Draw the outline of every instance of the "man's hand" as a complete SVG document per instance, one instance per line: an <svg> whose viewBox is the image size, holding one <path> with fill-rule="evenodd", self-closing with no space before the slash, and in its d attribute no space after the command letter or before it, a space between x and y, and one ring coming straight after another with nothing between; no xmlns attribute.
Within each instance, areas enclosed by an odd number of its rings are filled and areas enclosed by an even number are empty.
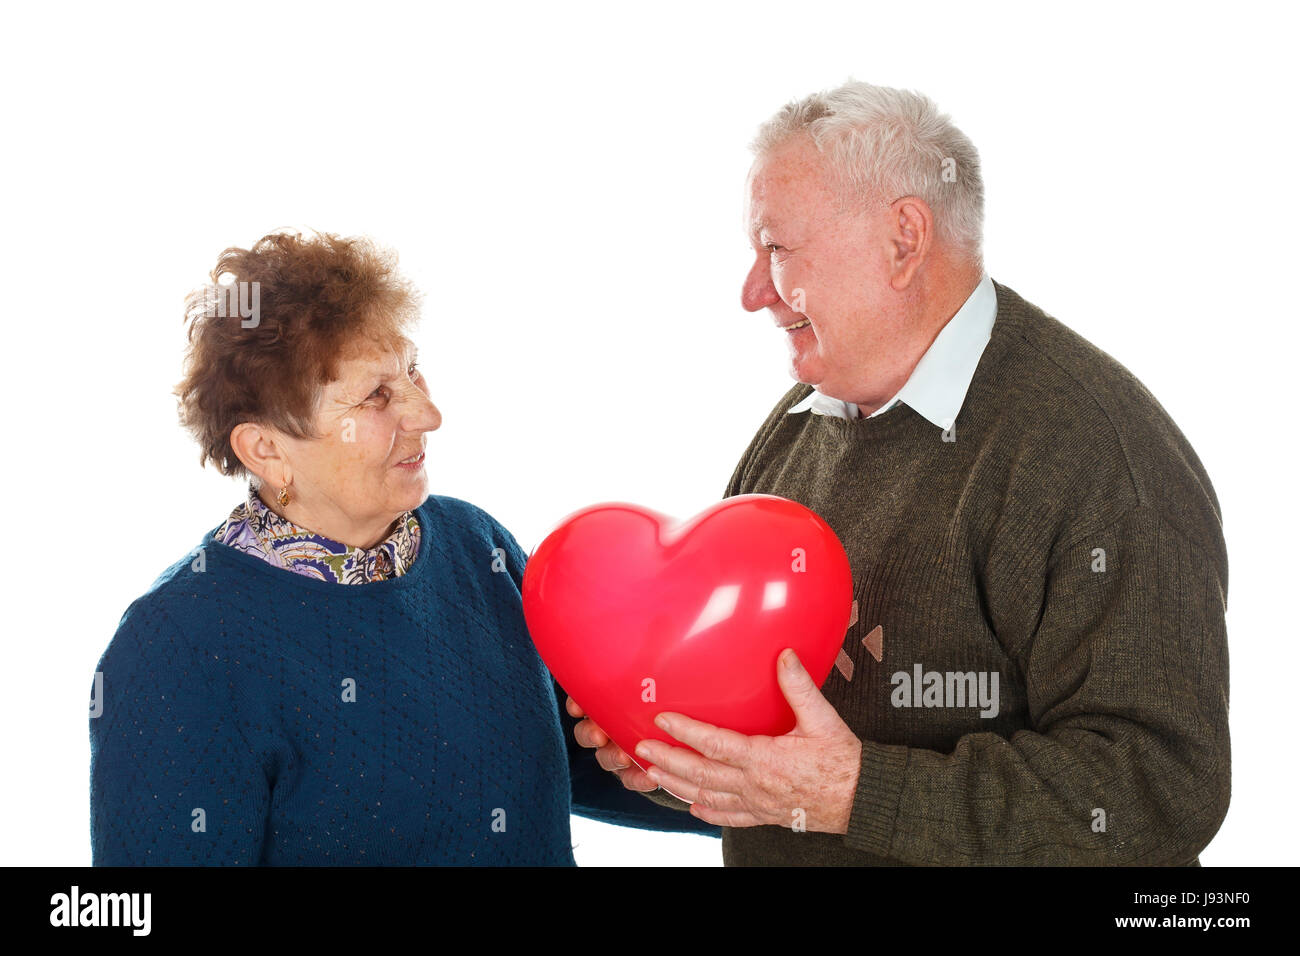
<svg viewBox="0 0 1300 956"><path fill-rule="evenodd" d="M654 791L659 787L637 767L626 754L589 717L577 723L574 732L575 738L580 745L596 750L596 759L601 767L614 773L627 789L640 792ZM585 718L585 713L571 697L567 697L566 711L575 718Z"/></svg>
<svg viewBox="0 0 1300 956"><path fill-rule="evenodd" d="M636 745L637 756L652 766L648 775L635 773L692 803L690 813L706 822L733 827L772 825L832 833L846 833L856 790L862 752L862 743L820 692L792 649L784 650L778 662L778 682L797 719L795 729L780 737L748 736L673 713L659 714L656 725L698 752L647 739Z"/></svg>

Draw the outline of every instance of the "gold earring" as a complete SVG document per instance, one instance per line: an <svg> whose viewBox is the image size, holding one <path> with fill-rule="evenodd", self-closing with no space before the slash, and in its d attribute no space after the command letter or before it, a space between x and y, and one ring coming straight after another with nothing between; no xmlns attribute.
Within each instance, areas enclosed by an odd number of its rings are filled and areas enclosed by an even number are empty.
<svg viewBox="0 0 1300 956"><path fill-rule="evenodd" d="M286 486L281 488L276 497L277 502L283 507L289 503L290 497Z"/></svg>

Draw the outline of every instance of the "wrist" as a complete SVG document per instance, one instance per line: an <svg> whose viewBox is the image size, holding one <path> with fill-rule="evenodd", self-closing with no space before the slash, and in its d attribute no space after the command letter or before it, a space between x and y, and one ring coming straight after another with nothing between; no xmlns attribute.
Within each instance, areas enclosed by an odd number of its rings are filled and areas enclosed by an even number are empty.
<svg viewBox="0 0 1300 956"><path fill-rule="evenodd" d="M837 782L833 790L828 832L840 835L847 835L852 812L855 804L862 760L862 742L855 738L852 745L846 749L841 772L834 775Z"/></svg>

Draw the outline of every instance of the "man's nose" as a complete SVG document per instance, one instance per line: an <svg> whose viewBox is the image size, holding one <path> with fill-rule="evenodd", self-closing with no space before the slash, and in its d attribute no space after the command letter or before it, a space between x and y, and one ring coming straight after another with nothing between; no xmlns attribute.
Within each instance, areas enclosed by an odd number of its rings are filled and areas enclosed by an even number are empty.
<svg viewBox="0 0 1300 956"><path fill-rule="evenodd" d="M765 254L757 257L745 280L742 290L742 305L748 311L753 312L772 305L781 299L771 279L770 261Z"/></svg>

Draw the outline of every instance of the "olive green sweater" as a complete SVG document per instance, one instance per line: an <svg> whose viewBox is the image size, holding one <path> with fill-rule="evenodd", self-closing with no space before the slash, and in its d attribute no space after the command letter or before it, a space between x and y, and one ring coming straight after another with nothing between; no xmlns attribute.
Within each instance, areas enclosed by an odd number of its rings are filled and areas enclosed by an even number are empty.
<svg viewBox="0 0 1300 956"><path fill-rule="evenodd" d="M997 319L954 427L945 433L902 404L877 417L848 419L787 411L812 390L797 384L776 404L740 461L725 494L768 493L796 500L822 515L840 537L851 560L858 616L842 643L847 659L826 680L822 692L863 742L861 768L847 836L779 827L725 828L721 847L726 865L1050 864L1192 864L1217 831L1230 801L1226 622L1227 562L1218 501L1198 457L1156 399L1119 363L1003 285L997 285ZM684 810L686 805L660 790L649 798Z"/></svg>

